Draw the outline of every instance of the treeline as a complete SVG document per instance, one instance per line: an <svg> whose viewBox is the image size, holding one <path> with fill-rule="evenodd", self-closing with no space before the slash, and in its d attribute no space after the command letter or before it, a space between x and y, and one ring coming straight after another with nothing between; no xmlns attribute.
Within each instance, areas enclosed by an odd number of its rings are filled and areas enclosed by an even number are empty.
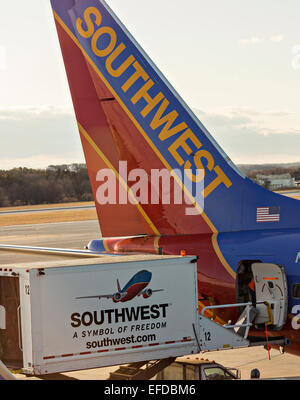
<svg viewBox="0 0 300 400"><path fill-rule="evenodd" d="M300 168L298 167L288 167L290 168L284 167L264 168L260 169L259 167L254 168L248 167L240 167L241 169L250 179L255 180L256 176L260 174L265 175L273 175L290 174L293 179L294 177L296 181L300 181Z"/></svg>
<svg viewBox="0 0 300 400"><path fill-rule="evenodd" d="M31 205L61 203L66 202L89 201L93 200L89 177L86 169L82 169L76 172L66 171L52 171L38 170L23 168L18 168L7 171L0 170L0 207Z"/></svg>

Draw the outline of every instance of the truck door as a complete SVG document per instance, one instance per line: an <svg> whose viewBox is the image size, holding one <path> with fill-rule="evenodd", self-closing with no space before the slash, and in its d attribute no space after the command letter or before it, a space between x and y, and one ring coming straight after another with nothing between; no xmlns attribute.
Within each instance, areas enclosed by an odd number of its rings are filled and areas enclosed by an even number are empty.
<svg viewBox="0 0 300 400"><path fill-rule="evenodd" d="M19 278L15 277L7 277L1 276L0 279L0 360L4 362L9 366L15 367L19 367L23 365L23 356L19 346L18 315L18 308L20 304L19 282Z"/></svg>
<svg viewBox="0 0 300 400"><path fill-rule="evenodd" d="M253 279L255 284L256 302L257 303L256 308L258 313L254 321L255 325L265 324L271 321L272 323L269 327L269 329L276 330L280 330L286 323L288 307L288 292L286 275L283 267L275 264L259 263L254 263L252 266ZM269 308L266 304L258 304L267 302L269 304Z"/></svg>

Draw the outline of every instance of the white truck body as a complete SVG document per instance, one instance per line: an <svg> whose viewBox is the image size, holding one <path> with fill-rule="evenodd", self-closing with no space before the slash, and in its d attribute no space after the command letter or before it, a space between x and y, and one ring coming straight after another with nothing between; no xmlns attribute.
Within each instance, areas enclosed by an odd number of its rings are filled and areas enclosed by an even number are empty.
<svg viewBox="0 0 300 400"><path fill-rule="evenodd" d="M27 266L0 268L0 283L2 278L18 279L19 290L18 327L18 344L22 351L23 371L28 374L38 375L88 369L193 354L199 351L195 335L199 325L196 264L191 257L175 257L131 256L129 257L112 257L96 260L84 260L75 262L49 263ZM140 293L131 299L126 300L126 294L135 289L137 284L144 289ZM140 272L148 272L148 280L140 283L136 274ZM8 306L0 302L2 309L6 309L6 320L10 318ZM122 301L115 302L117 292L121 295ZM2 318L2 328L7 325ZM135 276L137 281L131 281Z"/></svg>

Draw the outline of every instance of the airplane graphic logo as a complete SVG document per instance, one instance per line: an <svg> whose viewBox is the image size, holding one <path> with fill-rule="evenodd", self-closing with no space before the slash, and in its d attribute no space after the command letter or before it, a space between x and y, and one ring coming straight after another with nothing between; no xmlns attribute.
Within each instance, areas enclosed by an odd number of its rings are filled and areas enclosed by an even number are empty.
<svg viewBox="0 0 300 400"><path fill-rule="evenodd" d="M153 290L147 287L152 279L152 273L146 270L142 270L133 276L125 286L122 290L118 279L117 280L117 292L112 294L81 297L77 297L76 299L84 299L97 298L100 300L104 298L111 299L116 303L122 302L123 303L127 302L133 299L138 296L142 296L146 299L152 296L153 293L164 291L164 289Z"/></svg>

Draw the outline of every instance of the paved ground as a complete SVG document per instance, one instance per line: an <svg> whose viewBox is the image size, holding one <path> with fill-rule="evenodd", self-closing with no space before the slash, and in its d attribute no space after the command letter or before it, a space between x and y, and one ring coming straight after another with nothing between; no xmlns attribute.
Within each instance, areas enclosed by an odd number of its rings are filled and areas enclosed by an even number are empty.
<svg viewBox="0 0 300 400"><path fill-rule="evenodd" d="M256 368L261 372L261 379L295 379L300 380L300 361L299 357L285 353L283 354L276 350L271 350L271 360L269 360L268 353L263 347L258 347L256 348L249 348L232 350L215 352L201 354L196 356L198 357L215 361L227 367L236 368L240 369L241 373L241 378L244 380L249 380L251 371ZM112 367L108 368L104 368L73 372L63 374L62 378L68 379L89 380L105 380L109 377L109 373L115 370L117 367ZM35 377L29 378L22 375L15 375L20 379L33 380L39 379Z"/></svg>
<svg viewBox="0 0 300 400"><path fill-rule="evenodd" d="M89 205L85 206L72 206L68 207L66 206L62 207L48 208L42 208L26 209L12 210L4 211L0 209L0 216L3 215L8 215L25 214L38 213L47 212L51 212L55 211L56 212L73 210L80 210L95 209L95 205Z"/></svg>
<svg viewBox="0 0 300 400"><path fill-rule="evenodd" d="M284 191L276 191L276 193L280 193L279 194L293 197L294 196L300 196L300 190L286 190Z"/></svg>
<svg viewBox="0 0 300 400"><path fill-rule="evenodd" d="M76 249L83 249L92 239L96 239L101 237L98 221L79 221L63 223L42 224L9 226L0 227L0 243L6 244L23 245L29 245L41 247L54 247ZM24 263L32 261L35 262L60 259L61 257L42 255L38 255L19 253L7 251L0 251L0 259L1 264Z"/></svg>
<svg viewBox="0 0 300 400"><path fill-rule="evenodd" d="M237 368L241 370L242 379L250 379L251 370L258 368L261 374L261 379L280 378L293 378L300 379L300 357L285 353L281 354L278 350L272 349L271 352L271 360L269 360L268 352L262 347L258 347L254 348L237 349L233 350L207 353L202 355L203 358L208 358L209 360L213 360L229 367Z"/></svg>

